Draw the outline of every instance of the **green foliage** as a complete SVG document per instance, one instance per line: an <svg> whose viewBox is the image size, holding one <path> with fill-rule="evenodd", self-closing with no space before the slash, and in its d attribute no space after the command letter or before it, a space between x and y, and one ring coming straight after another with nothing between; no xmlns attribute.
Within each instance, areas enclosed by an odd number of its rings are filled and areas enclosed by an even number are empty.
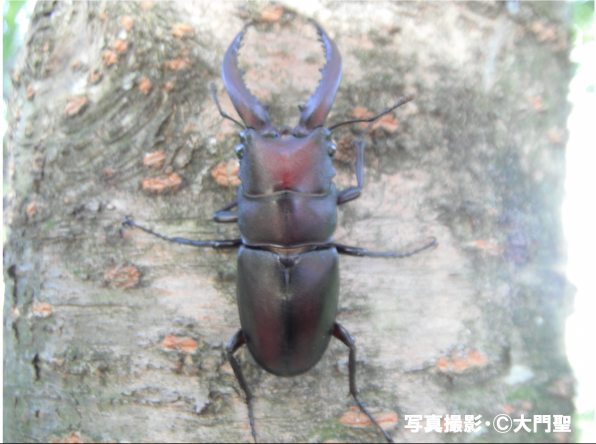
<svg viewBox="0 0 596 444"><path fill-rule="evenodd" d="M579 44L594 40L594 0L589 1L578 1L572 3L572 17L574 28L574 36L577 42ZM577 36L582 40L577 41Z"/></svg>
<svg viewBox="0 0 596 444"><path fill-rule="evenodd" d="M8 77L8 71L14 62L15 57L19 50L22 43L22 37L18 28L17 17L19 13L26 3L26 1L6 1L3 6L3 79L3 94L6 99L10 86L10 80Z"/></svg>
<svg viewBox="0 0 596 444"><path fill-rule="evenodd" d="M581 413L576 413L573 418L574 427L577 432L576 442L581 443L588 443L593 436L593 432L591 433L589 432L595 430L595 414L594 410L588 410Z"/></svg>

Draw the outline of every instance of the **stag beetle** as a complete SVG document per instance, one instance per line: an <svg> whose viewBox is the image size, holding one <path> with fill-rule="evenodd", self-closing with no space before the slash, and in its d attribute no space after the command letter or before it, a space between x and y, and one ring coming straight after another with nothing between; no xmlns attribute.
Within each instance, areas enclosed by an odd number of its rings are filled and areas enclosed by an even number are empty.
<svg viewBox="0 0 596 444"><path fill-rule="evenodd" d="M340 82L341 72L341 58L338 49L320 25L313 21L325 49L326 61L320 85L301 110L299 125L292 131L279 131L271 124L267 109L247 89L237 64L238 50L247 26L236 36L225 54L222 65L222 76L225 88L243 123L234 119L222 110L212 86L211 91L221 116L241 126L240 143L235 150L240 162L239 177L242 183L238 190L237 199L214 214L215 222L238 222L241 239L214 241L199 241L163 236L126 218L123 224L137 228L168 241L195 246L219 249L238 248L237 295L241 327L226 347L227 355L236 377L245 394L253 439L257 442L253 411L253 396L234 353L245 344L256 361L266 371L279 376L294 376L306 372L319 362L333 335L349 348L349 386L351 394L360 408L380 430L388 441L393 441L359 400L355 377L356 365L355 339L335 320L338 308L339 284L338 254L360 256L397 258L410 256L437 244L433 237L422 247L408 253L376 252L333 243L337 220L337 206L359 198L363 184L364 160L364 137L378 118L413 99L414 95L404 97L391 107L370 118L346 121L326 129L324 124ZM340 126L358 122L371 122L355 142L357 186L338 192L332 182L335 172L332 161L336 148L331 138L332 131Z"/></svg>

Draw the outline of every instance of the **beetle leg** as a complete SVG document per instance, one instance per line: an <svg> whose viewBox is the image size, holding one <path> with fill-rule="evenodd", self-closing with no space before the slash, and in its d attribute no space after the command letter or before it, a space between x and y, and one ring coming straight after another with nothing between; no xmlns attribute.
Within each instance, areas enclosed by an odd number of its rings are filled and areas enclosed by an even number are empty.
<svg viewBox="0 0 596 444"><path fill-rule="evenodd" d="M425 245L421 247L406 253L400 254L392 252L375 252L360 248L337 244L332 244L337 250L339 254L349 255L363 257L365 256L372 257L403 258L411 256L438 244L435 237L430 237Z"/></svg>
<svg viewBox="0 0 596 444"><path fill-rule="evenodd" d="M171 238L160 234L137 224L126 217L122 224L138 228L148 233L165 240L176 243L200 247L211 247L215 249L235 248L242 245L242 239L221 240L209 241L199 241L182 238Z"/></svg>
<svg viewBox="0 0 596 444"><path fill-rule="evenodd" d="M399 99L397 103L383 111L375 116L369 118L352 120L331 126L328 130L332 131L338 127L346 124L350 124L358 122L370 122L366 129L354 143L356 150L356 163L357 187L352 187L343 191L338 194L337 204L340 205L355 199L359 197L361 193L363 185L364 161L364 144L363 139L372 127L377 119L408 102L409 102L415 98L415 94L410 94Z"/></svg>
<svg viewBox="0 0 596 444"><path fill-rule="evenodd" d="M361 140L354 141L356 152L356 166L357 186L349 188L338 193L337 200L337 204L340 205L355 199L359 197L361 193L363 185L364 163L364 149L365 143Z"/></svg>
<svg viewBox="0 0 596 444"><path fill-rule="evenodd" d="M220 209L214 214L213 218L215 222L222 223L230 223L237 222L238 218L238 214L237 211L227 211L230 209L238 205L238 201L234 199L234 201L226 205Z"/></svg>
<svg viewBox="0 0 596 444"><path fill-rule="evenodd" d="M237 212L225 211L218 211L218 212L214 214L213 218L215 222L222 223L236 223L238 220L238 214Z"/></svg>
<svg viewBox="0 0 596 444"><path fill-rule="evenodd" d="M362 410L384 435L388 442L393 442L393 440L379 424L362 403L358 396L358 390L356 384L356 351L355 340L340 324L336 323L334 325L333 336L337 338L349 348L349 361L348 365L349 373L349 379L350 393L354 398L361 410Z"/></svg>
<svg viewBox="0 0 596 444"><path fill-rule="evenodd" d="M257 437L254 425L254 418L252 406L253 395L249 388L239 363L233 355L240 347L246 343L246 340L242 330L239 330L230 341L226 347L228 359L233 369L235 375L246 396L246 401L248 409L249 420L253 438L255 443L257 443Z"/></svg>

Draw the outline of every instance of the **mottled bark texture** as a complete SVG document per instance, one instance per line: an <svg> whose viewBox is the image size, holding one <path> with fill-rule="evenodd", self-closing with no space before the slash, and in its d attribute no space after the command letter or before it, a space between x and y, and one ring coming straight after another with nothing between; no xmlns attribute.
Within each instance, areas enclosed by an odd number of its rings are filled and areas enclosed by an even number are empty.
<svg viewBox="0 0 596 444"><path fill-rule="evenodd" d="M340 323L356 338L361 399L379 414L397 412L400 421L389 432L399 441L570 441L570 434L497 433L483 423L497 415L572 414L573 383L562 335L572 299L564 273L565 247L561 232L568 84L570 76L567 3L327 3L304 8L263 3L119 3L39 2L25 46L12 75L14 88L9 108L8 189L4 212L7 231L4 259L6 290L4 314L4 439L8 441L83 440L110 441L247 441L251 439L243 396L227 362L224 346L240 326L235 299L235 253L174 245L120 225L125 215L166 235L208 240L238 237L237 227L213 223L212 212L235 198L234 155L238 127L220 117L206 85L214 81L224 108L235 115L218 74L224 51L243 25L252 19L260 24L249 31L239 58L248 86L269 108L275 125L297 125L298 108L316 88L324 58L309 16L317 19L337 44L343 58L343 77L328 124L383 109L404 94L415 92L418 98L383 121L367 138L363 197L340 208L336 241L365 248L405 252L429 236L438 238L439 247L404 260L341 257ZM335 339L320 363L305 375L279 379L260 370L244 350L238 355L256 397L257 432L262 441L378 441L382 436L372 427L350 428L338 421L355 403L348 397L347 348ZM475 434L412 433L404 428L406 414L482 415L482 432ZM338 189L355 184L352 138L363 130L358 124L336 130Z"/></svg>

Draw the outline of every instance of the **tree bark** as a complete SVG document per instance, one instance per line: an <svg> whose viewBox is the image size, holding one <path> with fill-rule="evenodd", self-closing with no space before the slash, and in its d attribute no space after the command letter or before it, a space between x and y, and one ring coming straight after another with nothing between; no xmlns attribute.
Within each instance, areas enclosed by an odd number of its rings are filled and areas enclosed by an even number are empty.
<svg viewBox="0 0 596 444"><path fill-rule="evenodd" d="M568 57L568 3L332 3L303 6L262 3L85 3L39 2L15 72L9 112L9 189L5 200L4 441L251 441L245 399L226 359L225 345L240 326L235 300L235 254L172 244L121 226L125 215L166 235L205 240L239 237L236 226L212 223L212 213L235 198L234 162L238 128L220 117L206 85L213 80L225 111L235 115L218 76L224 51L246 22L257 23L248 32L239 60L249 87L270 110L274 125L296 125L298 109L318 85L325 56L308 17L318 20L338 46L343 59L343 76L328 125L386 108L403 95L415 92L418 98L381 122L367 138L363 197L340 208L336 242L374 250L404 252L433 235L440 246L403 260L342 257L339 322L357 339L358 381L362 400L384 419L390 434L399 441L572 441L572 433L499 433L484 423L499 415L572 415L574 383L564 347L564 324L573 300L564 272L565 252L560 213L564 180L568 82L573 72ZM257 433L262 441L380 441L375 427L350 428L339 421L355 403L348 396L347 348L334 340L320 363L305 375L289 379L266 374L244 350L238 355L255 395ZM479 433L410 432L404 415L482 415ZM338 145L336 185L341 189L355 185L353 139L364 129L357 124L333 132Z"/></svg>

